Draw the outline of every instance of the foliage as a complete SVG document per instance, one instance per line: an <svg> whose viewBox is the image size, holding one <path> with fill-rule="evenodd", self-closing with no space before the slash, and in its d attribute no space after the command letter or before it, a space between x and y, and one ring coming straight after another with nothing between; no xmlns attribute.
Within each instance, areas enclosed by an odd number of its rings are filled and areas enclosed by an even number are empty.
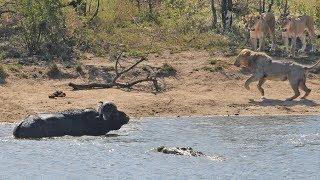
<svg viewBox="0 0 320 180"><path fill-rule="evenodd" d="M79 63L78 62L75 68L76 70L79 74L84 74L84 72L81 64Z"/></svg>
<svg viewBox="0 0 320 180"><path fill-rule="evenodd" d="M174 67L167 63L164 63L161 67L159 73L158 71L158 76L163 77L171 76L175 76L177 73L177 71Z"/></svg>
<svg viewBox="0 0 320 180"><path fill-rule="evenodd" d="M5 67L2 65L0 65L0 79L2 79L6 78L7 74Z"/></svg>
<svg viewBox="0 0 320 180"><path fill-rule="evenodd" d="M59 68L56 63L52 62L50 65L47 73L48 77L52 78L56 78L60 76L61 74L61 72Z"/></svg>
<svg viewBox="0 0 320 180"><path fill-rule="evenodd" d="M161 23L166 29L171 30L175 30L181 33L186 33L192 31L196 31L198 32L205 28L206 24L211 23L210 14L210 10L208 6L203 1L193 0L186 1L184 0L165 0L162 8L160 18Z"/></svg>
<svg viewBox="0 0 320 180"><path fill-rule="evenodd" d="M24 43L28 51L29 55L42 55L46 59L51 59L54 57L60 57L63 59L68 59L71 53L70 43L66 33L65 17L61 9L61 0L19 0L19 3L16 3L16 8L18 13L21 14L22 18L20 21L20 25L22 28L22 43Z"/></svg>
<svg viewBox="0 0 320 180"><path fill-rule="evenodd" d="M259 9L259 0L251 0L245 1L233 0L234 21L231 30L227 32L223 31L219 26L212 30L212 23L211 2L215 2L218 23L221 23L220 5L220 1L194 0L153 0L152 12L148 6L147 1L140 0L141 4L137 6L137 1L129 0L100 0L100 8L97 17L86 27L86 23L91 16L81 15L72 7L64 7L71 0L14 0L16 3L15 9L21 18L18 25L21 30L19 33L21 38L16 38L26 49L29 55L37 55L46 60L59 59L69 60L73 58L75 54L74 49L79 50L75 52L89 52L99 56L107 56L111 54L113 50L121 47L121 51L125 51L127 56L137 57L144 56L150 53L159 53L164 50L170 50L170 52L177 52L190 49L204 49L213 53L217 52L221 52L225 55L234 55L238 49L248 46L247 38L248 34L241 18L249 13L258 13ZM296 15L307 14L312 15L315 19L317 26L320 27L320 5L319 0L288 0L291 14ZM273 1L274 3L272 10L279 17L285 1L280 0L265 0L266 5L265 9L268 9L268 5ZM88 4L87 11L92 14L95 4ZM93 0L84 2L96 3L98 1Z"/></svg>

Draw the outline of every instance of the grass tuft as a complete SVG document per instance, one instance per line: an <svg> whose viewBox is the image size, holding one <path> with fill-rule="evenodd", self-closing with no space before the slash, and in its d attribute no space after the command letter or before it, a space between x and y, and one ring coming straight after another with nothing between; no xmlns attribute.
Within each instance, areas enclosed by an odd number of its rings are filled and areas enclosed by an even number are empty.
<svg viewBox="0 0 320 180"><path fill-rule="evenodd" d="M49 67L49 69L47 73L47 75L51 78L56 78L60 76L61 74L61 72L59 68L56 63L52 63Z"/></svg>

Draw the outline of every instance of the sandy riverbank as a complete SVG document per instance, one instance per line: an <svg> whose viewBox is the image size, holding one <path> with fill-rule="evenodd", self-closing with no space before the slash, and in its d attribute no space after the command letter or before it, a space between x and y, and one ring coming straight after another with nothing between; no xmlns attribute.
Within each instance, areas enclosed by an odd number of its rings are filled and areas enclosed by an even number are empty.
<svg viewBox="0 0 320 180"><path fill-rule="evenodd" d="M170 63L177 71L177 75L173 77L169 77L164 79L166 91L156 94L150 91L133 90L129 92L119 89L103 89L80 91L73 91L66 85L70 82L86 82L85 78L81 77L70 79L60 79L52 80L45 78L18 78L15 76L8 76L7 83L0 86L0 121L13 122L19 121L29 114L44 112L52 112L75 108L95 108L99 101L113 101L121 110L125 112L131 117L167 116L212 115L269 115L278 114L282 115L287 114L320 114L320 85L319 76L312 74L308 79L307 84L312 90L308 100L302 100L298 99L291 102L285 102L284 99L292 95L292 91L287 82L272 82L268 81L264 86L266 93L267 100L260 100L260 95L253 84L250 92L242 86L247 76L241 74L238 69L232 66L233 58L218 57L214 57L217 63L224 66L224 71L211 72L203 69L210 66L210 62L213 57L206 52L202 51L191 51L176 54L166 54L159 56L150 56L148 63L159 66L164 63ZM49 99L48 95L56 90L62 90L68 95L63 98ZM86 65L103 65L105 60L92 58L82 61Z"/></svg>

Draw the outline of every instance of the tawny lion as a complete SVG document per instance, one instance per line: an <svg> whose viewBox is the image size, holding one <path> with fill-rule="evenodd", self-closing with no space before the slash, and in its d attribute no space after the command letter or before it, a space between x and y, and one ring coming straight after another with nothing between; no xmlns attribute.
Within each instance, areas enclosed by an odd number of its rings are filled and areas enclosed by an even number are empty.
<svg viewBox="0 0 320 180"><path fill-rule="evenodd" d="M265 53L261 52L255 52L248 49L243 49L238 55L234 64L236 67L244 66L250 70L252 74L250 78L245 82L245 88L250 91L250 83L259 81L257 87L261 94L264 99L264 90L261 86L268 80L277 80L284 81L288 80L294 92L294 95L286 100L290 101L295 99L300 96L299 88L303 90L306 93L300 99L305 99L309 95L311 91L306 85L306 74L312 69L316 67L320 64L320 60L312 66L306 66L292 62L287 61L283 62L281 61L277 61L273 59Z"/></svg>
<svg viewBox="0 0 320 180"><path fill-rule="evenodd" d="M289 38L291 38L291 52L293 56L295 55L296 45L296 39L299 37L302 43L302 48L297 51L299 52L305 52L306 46L306 35L305 30L306 28L310 37L312 46L311 47L311 52L315 51L314 50L314 46L313 44L316 38L315 33L314 20L312 16L307 15L303 15L295 18L291 17L285 18L287 19L282 20L283 29L282 36L286 50L290 52L289 43Z"/></svg>
<svg viewBox="0 0 320 180"><path fill-rule="evenodd" d="M275 17L273 13L269 12L256 16L250 16L245 19L246 26L249 28L250 34L250 38L253 48L258 51L262 51L264 50L265 40L266 36L269 35L271 39L272 44L271 46L271 50L274 51L275 49ZM259 46L257 49L258 40L259 42Z"/></svg>

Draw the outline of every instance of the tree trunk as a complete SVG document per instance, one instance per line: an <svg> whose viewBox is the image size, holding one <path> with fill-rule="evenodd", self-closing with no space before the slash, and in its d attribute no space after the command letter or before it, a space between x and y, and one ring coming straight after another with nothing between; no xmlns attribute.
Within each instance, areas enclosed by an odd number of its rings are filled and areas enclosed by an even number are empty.
<svg viewBox="0 0 320 180"><path fill-rule="evenodd" d="M259 0L259 10L260 14L264 13L265 11L265 0Z"/></svg>
<svg viewBox="0 0 320 180"><path fill-rule="evenodd" d="M213 0L211 0L211 4L212 16L212 26L215 30L217 27L217 15L215 5L215 1Z"/></svg>
<svg viewBox="0 0 320 180"><path fill-rule="evenodd" d="M137 5L139 12L141 9L141 4L140 0L136 0Z"/></svg>
<svg viewBox="0 0 320 180"><path fill-rule="evenodd" d="M288 0L285 0L285 2L283 10L283 15L284 17L288 15L289 14L288 11Z"/></svg>
<svg viewBox="0 0 320 180"><path fill-rule="evenodd" d="M226 22L227 8L227 0L221 0L221 10L222 24L224 29L226 29Z"/></svg>
<svg viewBox="0 0 320 180"><path fill-rule="evenodd" d="M272 8L274 4L274 0L271 0L271 1L268 7L268 12L271 12L272 10Z"/></svg>
<svg viewBox="0 0 320 180"><path fill-rule="evenodd" d="M229 29L232 25L232 0L221 0L221 10L222 24L224 29Z"/></svg>
<svg viewBox="0 0 320 180"><path fill-rule="evenodd" d="M229 26L228 24L229 28L231 28L233 21L232 11L233 9L233 4L232 0L228 0L228 8L229 18L228 16L229 20Z"/></svg>
<svg viewBox="0 0 320 180"><path fill-rule="evenodd" d="M153 4L152 0L148 0L148 4L149 12L150 17L153 16Z"/></svg>

